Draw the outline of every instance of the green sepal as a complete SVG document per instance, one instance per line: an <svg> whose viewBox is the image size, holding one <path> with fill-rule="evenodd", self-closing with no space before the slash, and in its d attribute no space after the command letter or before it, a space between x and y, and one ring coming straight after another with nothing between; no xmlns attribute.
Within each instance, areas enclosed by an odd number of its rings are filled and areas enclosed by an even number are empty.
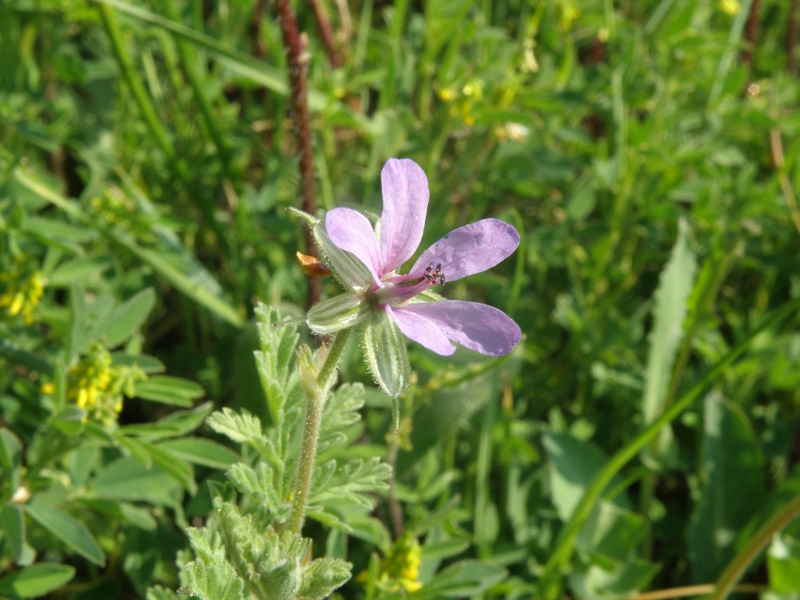
<svg viewBox="0 0 800 600"><path fill-rule="evenodd" d="M339 248L330 240L324 226L324 220L320 220L312 230L315 241L332 272L345 287L355 290L369 287L373 282L373 276L366 266L352 254Z"/></svg>
<svg viewBox="0 0 800 600"><path fill-rule="evenodd" d="M363 341L365 357L375 380L384 392L392 397L396 397L405 392L410 379L410 368L405 339L394 321L388 313L380 311L374 313L367 321L363 329Z"/></svg>
<svg viewBox="0 0 800 600"><path fill-rule="evenodd" d="M307 323L311 330L319 334L326 335L357 325L368 315L369 308L362 294L355 292L348 292L320 302L310 309L307 315Z"/></svg>

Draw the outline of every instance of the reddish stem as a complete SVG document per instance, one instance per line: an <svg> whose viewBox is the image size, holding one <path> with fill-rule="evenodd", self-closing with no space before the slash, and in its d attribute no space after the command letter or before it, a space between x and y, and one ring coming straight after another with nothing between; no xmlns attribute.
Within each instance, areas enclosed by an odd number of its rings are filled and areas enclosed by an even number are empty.
<svg viewBox="0 0 800 600"><path fill-rule="evenodd" d="M794 54L796 43L796 14L798 6L798 0L792 0L789 12L787 30L787 69L790 73L794 73L796 67Z"/></svg>
<svg viewBox="0 0 800 600"><path fill-rule="evenodd" d="M752 66L753 59L755 51L756 39L758 28L758 20L760 8L760 0L753 0L747 22L745 36L745 46L742 52L741 57L742 61L749 66Z"/></svg>
<svg viewBox="0 0 800 600"><path fill-rule="evenodd" d="M295 18L289 0L277 0L276 2L283 39L287 54L291 95L290 102L292 119L294 123L300 165L302 210L313 216L316 212L315 183L310 121L307 97L307 69L310 58L306 50L307 43L304 36L299 34ZM310 277L306 304L310 307L319 301L321 294L321 278ZM310 229L305 228L305 254L318 257L317 250Z"/></svg>
<svg viewBox="0 0 800 600"><path fill-rule="evenodd" d="M330 64L335 68L342 66L342 59L336 48L331 27L323 6L320 4L319 0L307 0L312 8L316 22L322 38Z"/></svg>

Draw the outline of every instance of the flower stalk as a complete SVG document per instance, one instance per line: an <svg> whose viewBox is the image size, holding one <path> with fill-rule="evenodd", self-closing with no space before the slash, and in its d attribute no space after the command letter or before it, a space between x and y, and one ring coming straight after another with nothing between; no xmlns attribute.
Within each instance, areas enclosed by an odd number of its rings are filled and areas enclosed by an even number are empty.
<svg viewBox="0 0 800 600"><path fill-rule="evenodd" d="M351 329L345 329L338 333L326 354L322 365L317 372L310 351L307 347L301 350L299 359L300 381L306 397L306 411L304 425L303 443L293 501L293 508L289 526L292 532L300 534L303 525L317 451L317 445L323 411L330 389L335 381L340 360L350 334Z"/></svg>

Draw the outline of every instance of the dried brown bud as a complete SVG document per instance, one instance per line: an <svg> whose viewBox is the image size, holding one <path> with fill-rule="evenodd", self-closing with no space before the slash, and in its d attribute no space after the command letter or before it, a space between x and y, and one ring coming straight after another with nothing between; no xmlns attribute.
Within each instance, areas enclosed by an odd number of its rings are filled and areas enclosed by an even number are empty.
<svg viewBox="0 0 800 600"><path fill-rule="evenodd" d="M331 271L317 258L313 256L306 255L298 251L296 254L297 259L303 270L308 276L315 277L322 277L330 275Z"/></svg>

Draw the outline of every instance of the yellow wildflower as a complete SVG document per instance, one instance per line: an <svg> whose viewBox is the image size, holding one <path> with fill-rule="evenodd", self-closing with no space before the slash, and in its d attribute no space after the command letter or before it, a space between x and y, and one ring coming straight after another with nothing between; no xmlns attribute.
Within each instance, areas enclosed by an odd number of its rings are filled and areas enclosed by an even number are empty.
<svg viewBox="0 0 800 600"><path fill-rule="evenodd" d="M444 102L449 102L456 98L456 94L452 88L446 87L438 90L438 97Z"/></svg>
<svg viewBox="0 0 800 600"><path fill-rule="evenodd" d="M29 273L23 266L7 272L0 273L0 308L6 307L10 317L22 316L25 322L29 324L33 323L33 313L43 294L44 287L42 275L39 271Z"/></svg>
<svg viewBox="0 0 800 600"><path fill-rule="evenodd" d="M114 423L123 406L123 394L131 398L135 393L135 382L146 379L146 374L135 366L112 366L111 355L102 344L96 343L89 348L89 353L69 370L67 385L67 398L73 401L93 419L107 424Z"/></svg>
<svg viewBox="0 0 800 600"><path fill-rule="evenodd" d="M410 533L406 531L396 542L384 558L380 560L377 584L383 591L392 592L402 589L409 592L413 592L422 588L422 583L418 581L421 558L421 548L416 538ZM362 582L367 579L367 573L363 572L357 579Z"/></svg>

